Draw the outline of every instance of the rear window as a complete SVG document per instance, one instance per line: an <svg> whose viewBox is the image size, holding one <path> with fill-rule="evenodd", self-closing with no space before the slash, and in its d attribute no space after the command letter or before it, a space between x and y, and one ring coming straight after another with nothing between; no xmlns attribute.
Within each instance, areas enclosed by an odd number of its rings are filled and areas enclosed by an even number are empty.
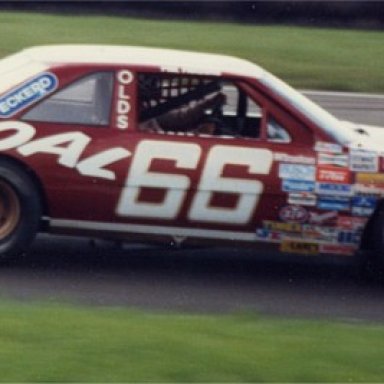
<svg viewBox="0 0 384 384"><path fill-rule="evenodd" d="M97 72L74 82L46 99L26 113L23 117L24 120L33 121L47 122L71 124L99 125L108 125L109 121L113 87L113 72Z"/></svg>

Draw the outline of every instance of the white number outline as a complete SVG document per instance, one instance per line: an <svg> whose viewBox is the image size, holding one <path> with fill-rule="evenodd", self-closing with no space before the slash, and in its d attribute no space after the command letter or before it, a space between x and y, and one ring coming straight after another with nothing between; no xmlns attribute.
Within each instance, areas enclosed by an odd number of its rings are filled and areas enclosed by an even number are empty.
<svg viewBox="0 0 384 384"><path fill-rule="evenodd" d="M199 221L217 223L246 224L251 218L258 204L264 189L264 184L260 181L241 178L222 177L226 165L247 166L249 175L264 175L269 173L273 162L273 156L272 152L266 149L246 147L238 147L232 146L218 145L211 148L207 158L205 166L202 172L196 194L192 202L188 218L194 221ZM235 208L214 207L210 203L214 193L231 193L239 195Z"/></svg>
<svg viewBox="0 0 384 384"><path fill-rule="evenodd" d="M273 162L273 153L268 149L222 145L216 145L211 148L209 152L201 173L197 189L192 198L187 215L188 220L210 223L226 223L238 225L246 224L251 218L257 207L264 189L262 181L242 178L223 177L222 173L226 165L234 165L247 166L250 176L265 175L269 173ZM173 220L178 216L186 200L191 184L190 176L177 174L154 172L149 170L153 160L157 159L174 160L176 169L184 169L193 170L197 168L201 155L201 148L198 144L167 141L142 140L137 146L116 210L117 215L124 217L149 218ZM228 208L211 206L210 202L214 193L231 193L239 195L235 206ZM144 202L139 200L140 193L142 188L162 188L165 193L163 201L159 202Z"/></svg>
<svg viewBox="0 0 384 384"><path fill-rule="evenodd" d="M170 160L174 160L176 169L196 169L199 160L201 155L201 149L199 145L191 143L176 143L169 141L161 141L143 140L138 145L122 192L119 199L116 213L121 216L152 218L175 219L180 211L191 182L189 177L185 175L154 172L149 171L152 161L156 159ZM140 192L142 187L157 188L162 188L166 191L164 199L161 203L140 202L139 199Z"/></svg>

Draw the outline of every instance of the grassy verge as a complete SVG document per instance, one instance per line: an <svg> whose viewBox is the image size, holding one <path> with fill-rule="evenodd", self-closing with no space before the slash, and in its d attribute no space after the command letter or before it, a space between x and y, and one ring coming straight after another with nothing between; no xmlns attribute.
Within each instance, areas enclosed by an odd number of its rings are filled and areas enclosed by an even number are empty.
<svg viewBox="0 0 384 384"><path fill-rule="evenodd" d="M10 53L31 45L58 43L92 43L155 46L230 54L242 57L258 63L297 87L306 88L379 92L384 92L383 66L384 62L384 33L380 32L277 26L258 26L223 23L148 20L112 17L73 15L60 16L33 13L1 12L0 17L0 56Z"/></svg>
<svg viewBox="0 0 384 384"><path fill-rule="evenodd" d="M328 382L382 382L384 378L384 326L302 320L282 320L251 315L213 316L170 314L148 314L120 309L97 309L43 304L25 305L0 302L0 363L1 381L34 382L56 381L99 382L128 382L150 381L163 382Z"/></svg>

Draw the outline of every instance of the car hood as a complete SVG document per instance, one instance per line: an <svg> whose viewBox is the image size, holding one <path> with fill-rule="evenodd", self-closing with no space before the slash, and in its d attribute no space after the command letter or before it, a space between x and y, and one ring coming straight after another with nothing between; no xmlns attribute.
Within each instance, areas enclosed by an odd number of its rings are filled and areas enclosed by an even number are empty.
<svg viewBox="0 0 384 384"><path fill-rule="evenodd" d="M348 130L350 141L346 144L350 148L355 148L367 150L371 150L382 153L384 156L384 127L361 124L351 122L347 121L340 121L340 124L343 129Z"/></svg>

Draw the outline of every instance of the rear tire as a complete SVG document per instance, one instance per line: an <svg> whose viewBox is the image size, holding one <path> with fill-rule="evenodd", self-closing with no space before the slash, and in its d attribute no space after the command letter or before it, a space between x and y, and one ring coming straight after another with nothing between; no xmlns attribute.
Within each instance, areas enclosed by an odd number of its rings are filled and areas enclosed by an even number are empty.
<svg viewBox="0 0 384 384"><path fill-rule="evenodd" d="M0 259L6 259L20 255L24 253L34 238L38 230L41 216L41 207L40 198L37 189L29 176L19 167L7 160L0 160Z"/></svg>

